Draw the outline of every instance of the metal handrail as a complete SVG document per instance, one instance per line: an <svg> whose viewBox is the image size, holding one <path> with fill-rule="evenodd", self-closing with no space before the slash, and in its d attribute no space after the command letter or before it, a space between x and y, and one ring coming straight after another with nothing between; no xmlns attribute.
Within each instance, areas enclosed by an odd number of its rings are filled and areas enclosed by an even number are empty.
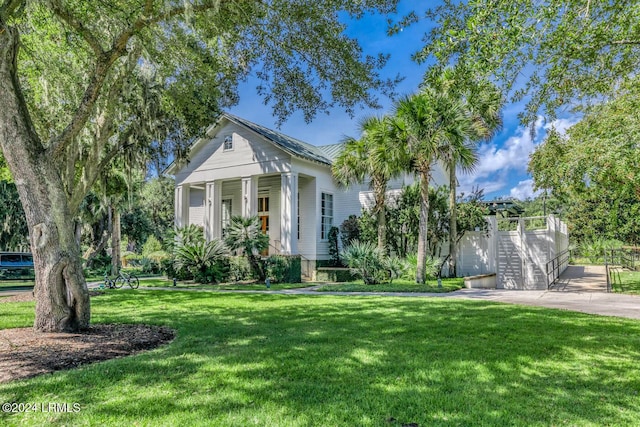
<svg viewBox="0 0 640 427"><path fill-rule="evenodd" d="M547 289L550 289L559 277L561 273L561 268L567 266L569 261L570 255L570 249L565 249L567 250L562 251L553 259L546 263L545 268L547 284Z"/></svg>

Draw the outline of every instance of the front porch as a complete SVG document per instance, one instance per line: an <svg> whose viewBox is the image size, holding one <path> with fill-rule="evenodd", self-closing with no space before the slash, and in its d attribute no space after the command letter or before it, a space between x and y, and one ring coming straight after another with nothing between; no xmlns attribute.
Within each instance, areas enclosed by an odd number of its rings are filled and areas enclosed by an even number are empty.
<svg viewBox="0 0 640 427"><path fill-rule="evenodd" d="M315 226L315 217L304 212L314 212L316 204L315 195L315 178L291 172L266 175L241 177L180 185L175 190L175 209L176 227L192 224L203 227L206 239L222 238L225 227L229 225L231 216L240 215L247 217L256 216L260 218L263 233L269 235L268 255L281 254L285 255L310 254L312 233L308 233L304 240L299 239L305 230ZM303 211L301 215L301 204Z"/></svg>

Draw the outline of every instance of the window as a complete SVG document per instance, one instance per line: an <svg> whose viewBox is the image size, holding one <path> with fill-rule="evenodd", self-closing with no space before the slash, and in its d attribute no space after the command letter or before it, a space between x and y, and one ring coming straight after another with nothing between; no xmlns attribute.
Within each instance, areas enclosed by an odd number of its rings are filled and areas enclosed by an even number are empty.
<svg viewBox="0 0 640 427"><path fill-rule="evenodd" d="M232 213L232 200L230 199L223 199L222 202L222 207L221 222L223 234L224 234L224 230L230 225Z"/></svg>
<svg viewBox="0 0 640 427"><path fill-rule="evenodd" d="M232 135L228 135L224 137L223 151L226 151L233 150L233 139Z"/></svg>
<svg viewBox="0 0 640 427"><path fill-rule="evenodd" d="M331 229L333 221L333 194L323 193L321 195L321 239L325 240L328 239L329 231Z"/></svg>
<svg viewBox="0 0 640 427"><path fill-rule="evenodd" d="M261 214L267 215L269 212L269 197L267 196L260 196L258 200L258 213Z"/></svg>

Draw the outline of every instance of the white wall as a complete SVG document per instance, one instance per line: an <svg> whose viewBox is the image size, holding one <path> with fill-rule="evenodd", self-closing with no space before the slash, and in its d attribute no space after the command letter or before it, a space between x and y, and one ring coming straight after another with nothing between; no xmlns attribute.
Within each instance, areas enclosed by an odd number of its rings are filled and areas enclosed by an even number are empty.
<svg viewBox="0 0 640 427"><path fill-rule="evenodd" d="M204 208L205 190L191 187L189 193L189 206L188 223L191 224L204 227Z"/></svg>
<svg viewBox="0 0 640 427"><path fill-rule="evenodd" d="M292 170L300 175L315 177L314 182L315 186L309 186L309 190L315 190L313 203L309 203L309 199L305 199L305 204L301 213L306 218L316 218L313 224L310 219L308 224L305 228L305 235L313 228L313 241L302 242L308 237L302 237L298 244L306 248L308 254L315 252L315 259L328 259L328 246L327 241L320 238L321 234L321 193L326 192L334 195L334 210L333 225L336 226L336 221L340 219L336 215L337 195L343 191L337 189L332 177L330 167L328 166L293 157L292 160ZM308 196L301 193L301 198ZM315 250L309 246L314 244Z"/></svg>
<svg viewBox="0 0 640 427"><path fill-rule="evenodd" d="M568 247L568 237L566 225L553 216L549 216L546 220L546 229L538 229L526 230L524 218L518 221L518 229L514 231L498 231L495 218L490 218L491 224L489 236L478 232L466 233L460 243L458 250L457 265L458 273L465 276L490 273L497 273L497 287L504 289L546 289L547 281L545 268L547 262L551 261L558 253Z"/></svg>

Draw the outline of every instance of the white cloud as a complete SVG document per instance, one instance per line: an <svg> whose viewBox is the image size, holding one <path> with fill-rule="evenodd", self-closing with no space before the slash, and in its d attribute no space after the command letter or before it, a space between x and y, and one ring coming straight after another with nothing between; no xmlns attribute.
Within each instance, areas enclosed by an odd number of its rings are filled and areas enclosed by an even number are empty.
<svg viewBox="0 0 640 427"><path fill-rule="evenodd" d="M567 119L558 119L546 124L544 127L545 131L547 131L552 128L554 128L561 134L565 134L568 128L578 123L579 119L574 117Z"/></svg>
<svg viewBox="0 0 640 427"><path fill-rule="evenodd" d="M559 119L545 124L540 117L535 124L534 130L535 140L532 136L530 129L521 126L516 129L513 134L502 143L492 142L481 144L478 148L479 162L474 172L470 174L458 174L461 191L466 192L477 186L485 189L485 193L490 193L502 190L508 186L513 179L509 179L511 175L521 176L526 175L530 155L543 139L546 131L553 127L563 134L571 126L578 122L576 118L566 119ZM519 185L527 181L520 181Z"/></svg>
<svg viewBox="0 0 640 427"><path fill-rule="evenodd" d="M518 182L517 187L511 188L510 193L510 197L520 200L525 200L529 198L534 198L542 192L540 190L536 191L533 190L533 179L526 179Z"/></svg>

